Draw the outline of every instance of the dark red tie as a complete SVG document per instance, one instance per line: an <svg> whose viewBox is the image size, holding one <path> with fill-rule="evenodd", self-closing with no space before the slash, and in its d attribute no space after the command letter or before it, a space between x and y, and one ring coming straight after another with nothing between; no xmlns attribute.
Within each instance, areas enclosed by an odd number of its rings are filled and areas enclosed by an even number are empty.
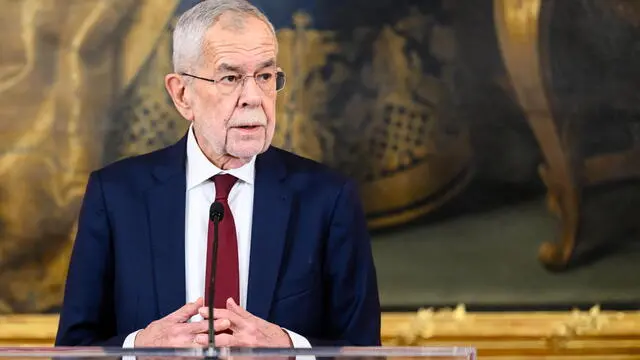
<svg viewBox="0 0 640 360"><path fill-rule="evenodd" d="M234 176L226 174L221 174L213 177L216 189L216 193L215 200L221 203L224 209L224 215L222 221L219 222L218 245L218 251L215 284L214 304L214 308L226 308L226 300L231 297L239 305L239 269L236 230L233 215L230 209L228 201L228 196L231 189L237 180ZM212 263L213 242L214 238L214 225L210 219L208 230L207 264L206 275L205 298L205 305L209 300L208 298Z"/></svg>

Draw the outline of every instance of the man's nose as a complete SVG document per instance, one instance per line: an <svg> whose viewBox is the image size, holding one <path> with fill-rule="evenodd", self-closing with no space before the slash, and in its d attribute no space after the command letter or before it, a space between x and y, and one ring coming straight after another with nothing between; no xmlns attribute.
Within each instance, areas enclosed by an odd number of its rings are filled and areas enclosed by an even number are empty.
<svg viewBox="0 0 640 360"><path fill-rule="evenodd" d="M262 91L257 84L253 77L246 77L243 82L240 96L239 101L239 105L242 107L255 107L260 106L262 99Z"/></svg>

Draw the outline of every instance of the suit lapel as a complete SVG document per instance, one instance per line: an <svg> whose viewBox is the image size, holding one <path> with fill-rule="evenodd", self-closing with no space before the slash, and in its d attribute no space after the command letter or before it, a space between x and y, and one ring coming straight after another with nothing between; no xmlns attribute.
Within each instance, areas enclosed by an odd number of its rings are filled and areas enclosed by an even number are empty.
<svg viewBox="0 0 640 360"><path fill-rule="evenodd" d="M247 310L257 316L264 319L268 318L279 272L287 235L286 231L288 224L292 198L292 194L285 184L286 169L281 157L275 149L271 148L256 159L256 167L253 218L248 287Z"/></svg>
<svg viewBox="0 0 640 360"><path fill-rule="evenodd" d="M159 315L163 317L184 305L186 300L185 261L185 209L186 169L185 165L186 153L186 136L168 150L166 162L158 165L154 168L153 173L157 184L146 193L146 200L149 217L149 227L157 296Z"/></svg>

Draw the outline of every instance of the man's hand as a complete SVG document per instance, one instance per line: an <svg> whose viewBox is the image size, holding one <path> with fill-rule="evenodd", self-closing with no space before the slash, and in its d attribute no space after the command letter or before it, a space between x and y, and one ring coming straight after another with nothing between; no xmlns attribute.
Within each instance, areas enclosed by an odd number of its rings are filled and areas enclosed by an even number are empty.
<svg viewBox="0 0 640 360"><path fill-rule="evenodd" d="M230 329L232 334L223 333L215 335L215 340L216 346L223 347L273 347L288 348L293 346L291 339L284 329L277 325L268 322L250 313L235 303L234 299L228 298L226 305L226 309L214 309L213 314L215 321L220 326L215 326L216 332ZM208 334L201 334L196 337L196 342L200 345L208 345ZM208 307L201 307L198 312L204 319L208 319Z"/></svg>
<svg viewBox="0 0 640 360"><path fill-rule="evenodd" d="M203 306L203 299L201 298L192 303L188 303L179 309L163 318L155 321L151 323L137 334L135 340L135 347L186 347L201 346L196 341L197 334L206 334L208 330L208 325L207 321L202 321L190 323L187 322L190 318L198 313L198 309ZM214 321L214 330L221 331L227 328L226 321Z"/></svg>

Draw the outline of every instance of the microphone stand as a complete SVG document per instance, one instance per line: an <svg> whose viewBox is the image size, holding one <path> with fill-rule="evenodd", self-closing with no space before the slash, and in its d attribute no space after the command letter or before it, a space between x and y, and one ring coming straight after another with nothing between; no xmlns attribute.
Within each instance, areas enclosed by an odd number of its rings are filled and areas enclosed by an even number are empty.
<svg viewBox="0 0 640 360"><path fill-rule="evenodd" d="M212 247L212 267L209 282L209 290L208 295L209 301L207 305L208 307L208 329L209 337L208 358L214 358L215 348L216 348L215 341L214 321L213 316L215 285L218 251L219 223L224 215L224 210L220 203L216 202L211 206L210 218L213 222L214 228L214 235ZM217 354L215 358L218 358Z"/></svg>
<svg viewBox="0 0 640 360"><path fill-rule="evenodd" d="M214 323L213 318L214 296L217 263L218 243L218 231L219 217L215 216L213 221L214 225L214 235L212 255L212 265L209 290L209 294L210 304L208 304L209 330L209 349L214 351L215 347L215 335L213 323Z"/></svg>

